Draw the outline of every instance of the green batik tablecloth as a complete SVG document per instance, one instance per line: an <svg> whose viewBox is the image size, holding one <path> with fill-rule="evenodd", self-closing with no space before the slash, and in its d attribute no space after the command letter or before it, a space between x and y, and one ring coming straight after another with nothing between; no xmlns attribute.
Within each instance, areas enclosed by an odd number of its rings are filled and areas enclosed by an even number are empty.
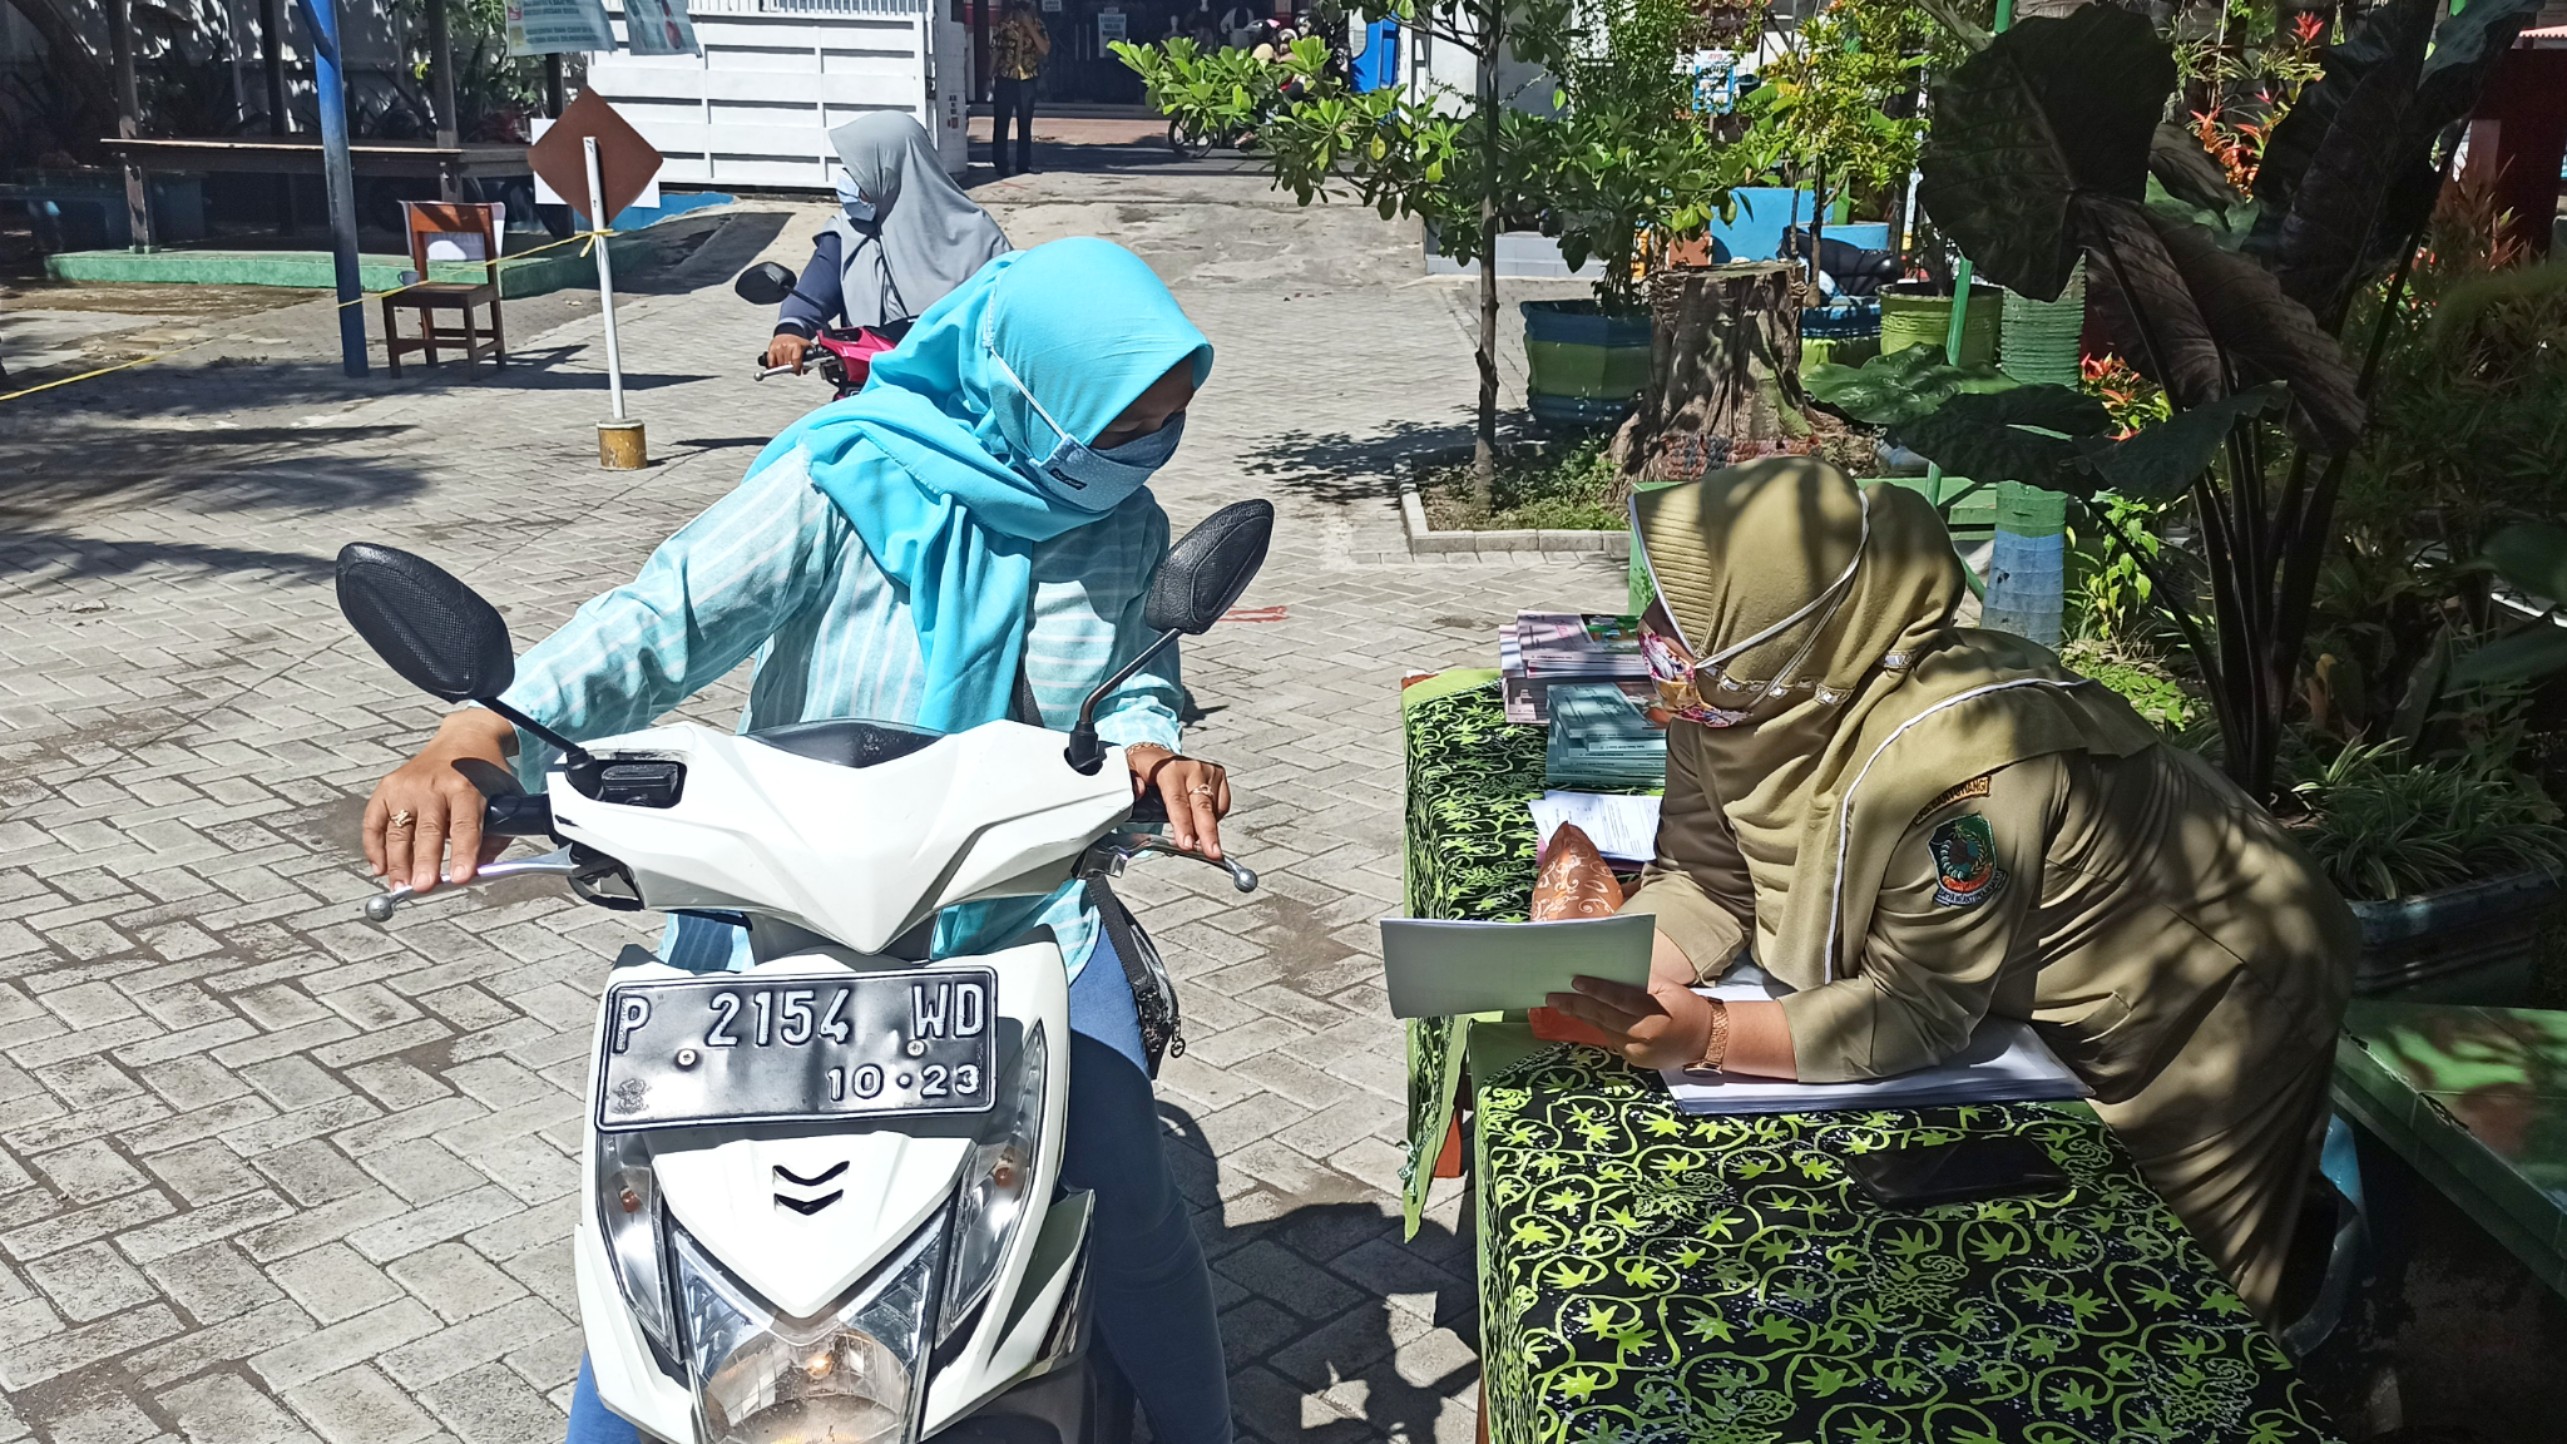
<svg viewBox="0 0 2567 1444"><path fill-rule="evenodd" d="M1655 1080L1590 1049L1539 1044L1518 1023L1490 1017L1411 1026L1411 1210L1421 1201L1467 1060L1481 1277L1484 1404L1495 1444L1952 1444L2207 1441L2276 1444L2327 1438L2294 1373L2095 1117L2082 1105L2022 1105L1726 1119L1679 1112ZM1507 725L1487 673L1440 676L1407 691L1409 906L1421 916L1523 917L1534 867L1527 799L1540 791L1541 732ZM2036 1139L2075 1181L2064 1195L1895 1212L1870 1203L1848 1180L1841 1159L1876 1148L1979 1134Z"/></svg>

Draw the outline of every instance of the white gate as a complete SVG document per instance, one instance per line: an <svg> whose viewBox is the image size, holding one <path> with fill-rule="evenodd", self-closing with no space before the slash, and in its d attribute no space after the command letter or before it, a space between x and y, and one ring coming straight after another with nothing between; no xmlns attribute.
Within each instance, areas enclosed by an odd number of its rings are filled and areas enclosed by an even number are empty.
<svg viewBox="0 0 2567 1444"><path fill-rule="evenodd" d="M827 190L839 168L826 136L828 129L866 112L892 110L911 114L936 134L947 169L961 174L968 61L963 27L936 15L937 0L692 0L688 7L703 55L637 56L624 51L590 56L588 79L665 156L664 185ZM622 5L608 5L621 39Z"/></svg>

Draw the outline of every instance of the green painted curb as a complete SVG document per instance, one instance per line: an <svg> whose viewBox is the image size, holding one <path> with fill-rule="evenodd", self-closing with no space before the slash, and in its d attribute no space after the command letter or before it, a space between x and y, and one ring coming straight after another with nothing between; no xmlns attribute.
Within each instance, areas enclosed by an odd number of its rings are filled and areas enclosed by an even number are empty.
<svg viewBox="0 0 2567 1444"><path fill-rule="evenodd" d="M332 256L324 251L175 250L147 253L118 249L60 253L46 259L47 274L58 281L98 283L263 286L327 290L335 286ZM595 285L594 260L578 246L566 244L559 249L501 261L501 295L508 300ZM611 243L617 264L635 271L658 264L673 239L639 233L616 236ZM409 265L408 257L376 254L360 256L360 286L369 293L395 289ZM476 282L484 275L480 262L432 262L432 280Z"/></svg>

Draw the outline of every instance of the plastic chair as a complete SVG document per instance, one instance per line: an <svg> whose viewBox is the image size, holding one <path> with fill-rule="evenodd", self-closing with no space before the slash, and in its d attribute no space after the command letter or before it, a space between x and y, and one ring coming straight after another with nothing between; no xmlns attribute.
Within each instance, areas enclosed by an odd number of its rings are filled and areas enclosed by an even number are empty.
<svg viewBox="0 0 2567 1444"><path fill-rule="evenodd" d="M440 345L462 350L468 367L486 353L495 367L505 364L505 351L499 273L500 236L497 208L488 204L405 202L412 270L421 280L381 297L388 369L395 378L401 374L401 357L411 351L423 352L430 366L438 364ZM467 260L481 260L485 278L476 282L429 281L431 248L443 241ZM421 333L413 338L402 335L396 319L402 311L418 312ZM438 312L451 310L460 316L460 328L439 326ZM489 308L487 334L475 326L475 307Z"/></svg>

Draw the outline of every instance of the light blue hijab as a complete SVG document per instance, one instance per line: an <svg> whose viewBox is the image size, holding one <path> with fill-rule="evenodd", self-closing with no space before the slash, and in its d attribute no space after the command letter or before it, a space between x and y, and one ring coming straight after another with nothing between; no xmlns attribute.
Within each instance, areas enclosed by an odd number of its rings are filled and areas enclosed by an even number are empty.
<svg viewBox="0 0 2567 1444"><path fill-rule="evenodd" d="M865 390L810 413L767 444L751 472L798 448L806 452L814 484L851 523L875 563L901 586L910 607L924 663L922 726L955 732L1009 715L1030 613L1032 547L1103 516L1057 502L1026 475L1056 438L993 358L1001 358L1063 429L1087 444L1174 366L1190 361L1197 384L1210 374L1212 347L1145 263L1111 241L1076 237L996 257L925 313L896 349L875 358Z"/></svg>

